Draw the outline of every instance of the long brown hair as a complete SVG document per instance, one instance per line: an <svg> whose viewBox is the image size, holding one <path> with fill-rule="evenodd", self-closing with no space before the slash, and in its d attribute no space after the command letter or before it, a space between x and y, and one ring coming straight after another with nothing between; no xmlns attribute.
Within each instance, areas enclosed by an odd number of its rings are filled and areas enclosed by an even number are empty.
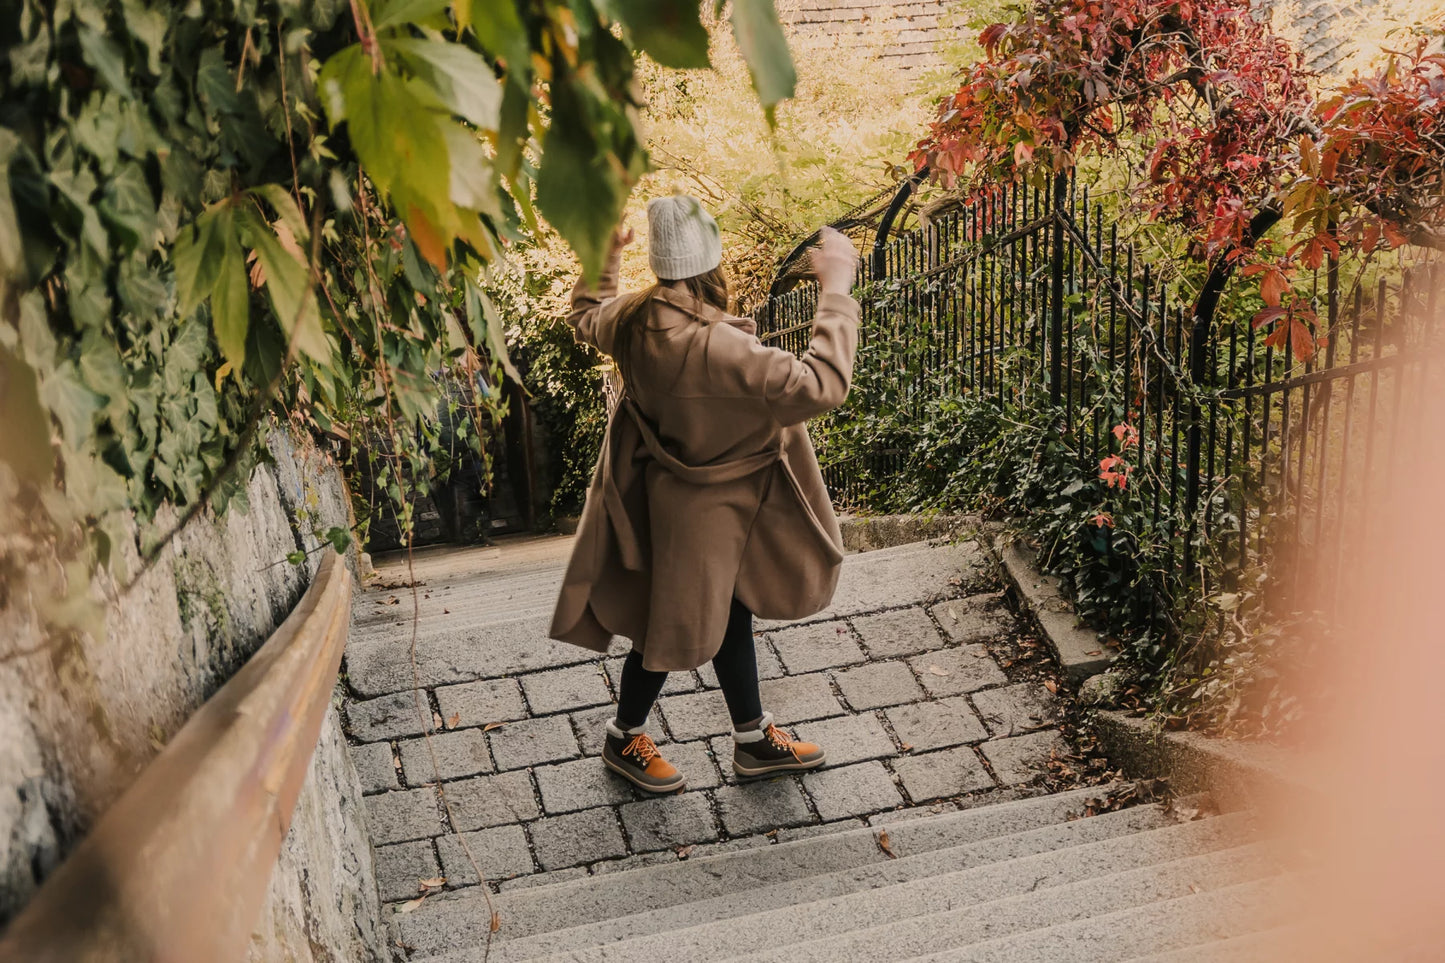
<svg viewBox="0 0 1445 963"><path fill-rule="evenodd" d="M636 332L645 322L650 303L658 292L676 282L659 281L648 288L623 296L626 300L620 311L615 332L612 356L625 385L630 381L629 370L636 341ZM683 290L696 300L722 311L727 311L730 297L729 282L724 269L720 266L709 271L681 280Z"/></svg>

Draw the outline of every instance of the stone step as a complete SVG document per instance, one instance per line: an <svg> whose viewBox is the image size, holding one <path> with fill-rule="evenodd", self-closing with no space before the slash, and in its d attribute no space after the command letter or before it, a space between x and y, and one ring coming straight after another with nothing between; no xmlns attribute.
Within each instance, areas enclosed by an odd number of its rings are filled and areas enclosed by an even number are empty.
<svg viewBox="0 0 1445 963"><path fill-rule="evenodd" d="M363 594L354 603L353 632L356 637L368 639L380 635L394 635L400 630L393 624L400 620L409 634L413 613L420 613L420 631L432 630L443 624L488 624L541 615L550 616L562 583L562 568L558 566L510 575L493 574L473 579L459 579L421 588L414 602L411 589L402 588Z"/></svg>
<svg viewBox="0 0 1445 963"><path fill-rule="evenodd" d="M1157 953L1275 927L1284 922L1285 908L1279 899L1282 877L1269 877L1178 898L1155 902L1085 919L1043 927L925 955L892 957L902 963L1088 963L1120 963L1145 953Z"/></svg>
<svg viewBox="0 0 1445 963"><path fill-rule="evenodd" d="M1008 887L998 889L1001 898L907 919L890 903L873 914L872 919L893 918L892 922L762 954L719 958L757 963L831 963L846 959L891 959L939 951L1154 902L1237 884L1272 874L1277 866L1274 856L1263 845L1253 844L1110 873L1106 861L1084 872L1078 881L1056 886L1040 883L1037 889L1010 896ZM1140 856L1126 845L1117 847L1126 858Z"/></svg>
<svg viewBox="0 0 1445 963"><path fill-rule="evenodd" d="M847 556L844 560L832 602L826 610L800 620L758 620L758 630L771 630L787 625L824 621L857 614L927 602L960 594L959 583L984 575L989 565L983 549L971 538L951 543L918 542Z"/></svg>
<svg viewBox="0 0 1445 963"><path fill-rule="evenodd" d="M877 828L848 830L765 847L611 873L605 882L592 877L507 892L492 898L503 922L494 944L532 935L629 915L639 907L664 908L871 866L894 866L935 853L989 840L1053 828L1054 833L1015 842L1016 850L999 848L992 860L1009 858L1132 830L1127 827L1156 825L1163 818L1156 807L1145 807L1068 822L1082 813L1087 799L1108 795L1111 787L1092 787L1063 793L901 821L887 826L894 860L880 848ZM398 938L420 955L482 944L488 935L488 915L481 892L465 891L433 898L409 914L395 916L391 922ZM836 894L819 891L809 899Z"/></svg>
<svg viewBox="0 0 1445 963"><path fill-rule="evenodd" d="M564 959L578 963L663 959L696 962L726 959L792 961L872 958L872 954L850 949L856 931L884 924L878 935L883 949L935 914L987 915L986 905L1002 897L1088 884L1095 878L1234 846L1249 829L1241 820L1231 818L1168 826L952 871L949 867L977 861L982 843L941 854L949 859L913 860L918 877L805 903L800 896L818 889L819 880L806 880L806 887L775 887L759 892L733 895L652 914L642 914L520 942L532 947L564 941L557 949L570 951L542 958L551 963ZM1067 903L1072 908L1089 905L1086 898ZM533 958L529 956L504 956L508 962ZM839 882L860 882L857 872ZM637 936L639 929L652 930L652 936ZM742 916L756 905L767 908ZM806 944L811 940L821 941L816 949ZM839 944L850 952L839 957Z"/></svg>
<svg viewBox="0 0 1445 963"><path fill-rule="evenodd" d="M1256 932L1221 940L1187 946L1179 949L1135 957L1127 963L1275 963L1282 960L1297 959L1304 933L1299 925L1290 925Z"/></svg>
<svg viewBox="0 0 1445 963"><path fill-rule="evenodd" d="M419 586L414 600L412 588L364 589L353 605L352 637L366 643L395 638L401 632L409 637L414 613L419 613L418 634L425 639L460 628L475 628L527 619L550 618L562 581L566 559L500 570L438 578ZM839 601L827 611L800 621L817 621L872 608L900 607L955 593L947 579L977 573L978 548L971 541L961 546L916 542L846 557L840 579ZM882 583L899 587L892 597L878 594ZM774 628L793 622L760 622L760 627ZM912 578L923 579L914 586Z"/></svg>

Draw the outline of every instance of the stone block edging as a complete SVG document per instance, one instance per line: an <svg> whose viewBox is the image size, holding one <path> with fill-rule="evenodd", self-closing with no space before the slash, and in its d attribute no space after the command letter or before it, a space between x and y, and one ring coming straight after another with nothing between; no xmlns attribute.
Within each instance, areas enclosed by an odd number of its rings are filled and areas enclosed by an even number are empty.
<svg viewBox="0 0 1445 963"><path fill-rule="evenodd" d="M1063 594L1059 580L1040 572L1031 552L1017 542L1010 540L994 525L980 532L979 541L999 564L1008 581L1014 589L1021 606L1038 624L1047 643L1070 679L1076 684L1107 669L1112 658L1095 632L1079 626L1072 605Z"/></svg>
<svg viewBox="0 0 1445 963"><path fill-rule="evenodd" d="M1211 737L1196 732L1164 730L1156 719L1135 717L1119 711L1098 711L1093 716L1093 731L1109 760L1134 778L1168 778L1171 789L1182 794L1209 791L1222 810L1257 809L1278 817L1288 817L1290 807L1303 798L1330 791L1324 780L1310 770L1307 758L1276 746Z"/></svg>
<svg viewBox="0 0 1445 963"><path fill-rule="evenodd" d="M839 522L846 553L855 553L893 547L936 538L955 537L979 524L976 516L952 513L919 513L915 514L840 516Z"/></svg>

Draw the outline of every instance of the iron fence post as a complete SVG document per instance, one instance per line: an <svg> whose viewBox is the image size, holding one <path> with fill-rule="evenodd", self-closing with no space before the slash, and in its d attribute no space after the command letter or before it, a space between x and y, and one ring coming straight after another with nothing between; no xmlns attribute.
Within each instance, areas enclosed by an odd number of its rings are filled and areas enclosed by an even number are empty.
<svg viewBox="0 0 1445 963"><path fill-rule="evenodd" d="M1211 320L1194 314L1191 323L1188 363L1189 368L1188 387L1190 394L1187 410L1186 447L1186 475L1185 510L1188 521L1183 555L1184 565L1184 578L1187 585L1194 560L1194 542L1197 532L1200 489L1201 434L1202 412L1198 394L1203 386Z"/></svg>
<svg viewBox="0 0 1445 963"><path fill-rule="evenodd" d="M1051 182L1051 294L1049 340L1048 348L1050 356L1050 404L1057 409L1062 403L1062 372L1064 293L1064 242L1068 181L1067 174L1055 173Z"/></svg>

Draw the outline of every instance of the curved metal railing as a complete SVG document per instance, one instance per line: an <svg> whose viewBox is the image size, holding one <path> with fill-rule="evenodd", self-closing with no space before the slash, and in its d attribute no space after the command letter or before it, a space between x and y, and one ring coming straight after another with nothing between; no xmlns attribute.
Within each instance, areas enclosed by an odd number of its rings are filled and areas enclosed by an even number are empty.
<svg viewBox="0 0 1445 963"><path fill-rule="evenodd" d="M0 938L0 961L221 963L243 960L317 740L339 667L349 627L351 578L341 557L329 550L309 590L289 617L229 682L204 704L103 817Z"/></svg>

